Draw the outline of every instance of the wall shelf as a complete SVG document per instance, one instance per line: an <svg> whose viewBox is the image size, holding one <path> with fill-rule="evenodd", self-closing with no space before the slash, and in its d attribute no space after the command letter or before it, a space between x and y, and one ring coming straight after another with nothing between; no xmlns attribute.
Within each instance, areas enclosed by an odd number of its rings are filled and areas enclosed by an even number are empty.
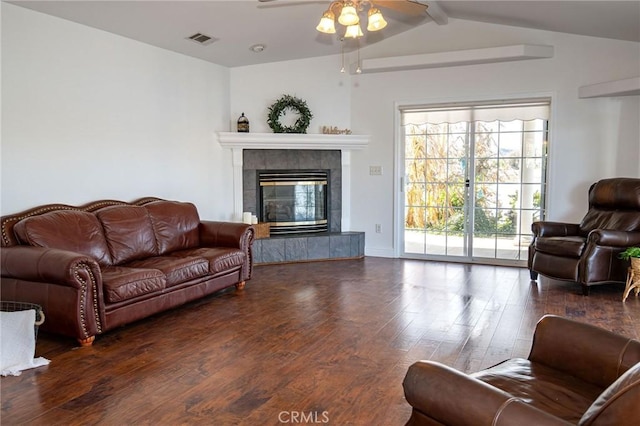
<svg viewBox="0 0 640 426"><path fill-rule="evenodd" d="M640 76L632 78L582 86L579 89L579 98L611 97L618 96L631 96L640 95Z"/></svg>
<svg viewBox="0 0 640 426"><path fill-rule="evenodd" d="M362 60L362 72L366 73L405 70L444 67L494 63L510 61L550 58L554 55L554 46L538 45L518 45L489 48L464 50L394 57Z"/></svg>

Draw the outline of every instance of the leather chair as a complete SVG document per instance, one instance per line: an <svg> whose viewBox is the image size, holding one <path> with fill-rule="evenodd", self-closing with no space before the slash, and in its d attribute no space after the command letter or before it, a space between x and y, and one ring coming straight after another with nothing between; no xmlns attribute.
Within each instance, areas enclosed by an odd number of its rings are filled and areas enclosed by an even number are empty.
<svg viewBox="0 0 640 426"><path fill-rule="evenodd" d="M617 282L625 283L629 262L618 259L618 254L628 247L640 245L640 179L630 178L613 178L598 181L590 187L588 197L589 209L580 224L545 221L534 222L532 226L533 236L528 255L528 266L532 280L536 280L539 274L554 279L575 282L582 285L583 294L589 295L589 286Z"/></svg>
<svg viewBox="0 0 640 426"><path fill-rule="evenodd" d="M640 418L640 342L613 333L591 325L556 316L546 315L537 323L531 351L527 359L518 358L510 359L480 372L468 375L434 361L419 361L410 366L403 382L406 400L412 407L411 416L406 424L411 426L426 425L563 425L576 424L584 426L611 425L637 425Z"/></svg>

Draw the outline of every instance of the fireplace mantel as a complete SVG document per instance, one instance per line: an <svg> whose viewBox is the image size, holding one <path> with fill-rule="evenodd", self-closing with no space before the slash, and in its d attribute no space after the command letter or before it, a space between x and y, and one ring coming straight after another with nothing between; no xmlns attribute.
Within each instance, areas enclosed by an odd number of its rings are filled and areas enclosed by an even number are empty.
<svg viewBox="0 0 640 426"><path fill-rule="evenodd" d="M369 135L311 134L271 133L252 133L218 132L219 141L222 147L234 149L301 149L324 150L358 150L367 148L369 141Z"/></svg>
<svg viewBox="0 0 640 426"><path fill-rule="evenodd" d="M243 209L243 159L242 150L247 149L290 149L327 150L341 150L342 176L342 231L350 231L351 165L351 151L364 149L368 147L369 135L304 134L270 133L217 132L217 139L221 146L232 150L233 164L234 212L236 220L241 220Z"/></svg>

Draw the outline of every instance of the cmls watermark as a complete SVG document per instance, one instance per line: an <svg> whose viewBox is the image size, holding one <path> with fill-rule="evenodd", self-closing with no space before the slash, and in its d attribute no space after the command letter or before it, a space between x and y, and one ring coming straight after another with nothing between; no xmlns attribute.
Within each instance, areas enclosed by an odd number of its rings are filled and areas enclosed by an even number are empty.
<svg viewBox="0 0 640 426"><path fill-rule="evenodd" d="M278 420L282 423L293 424L325 424L329 423L329 411L324 411L320 412L316 411L303 412L301 411L281 411L278 416Z"/></svg>

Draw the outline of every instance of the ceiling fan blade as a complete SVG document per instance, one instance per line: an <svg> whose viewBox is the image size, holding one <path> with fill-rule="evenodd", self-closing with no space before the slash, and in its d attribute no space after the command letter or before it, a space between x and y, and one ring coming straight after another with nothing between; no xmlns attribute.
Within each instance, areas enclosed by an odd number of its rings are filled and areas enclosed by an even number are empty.
<svg viewBox="0 0 640 426"><path fill-rule="evenodd" d="M400 12L407 15L414 16L423 16L426 14L427 6L410 0L374 0L373 3L378 6Z"/></svg>
<svg viewBox="0 0 640 426"><path fill-rule="evenodd" d="M326 0L258 0L260 4L256 6L259 8L272 8L276 7L297 6L303 5L324 4L329 4L330 2Z"/></svg>

